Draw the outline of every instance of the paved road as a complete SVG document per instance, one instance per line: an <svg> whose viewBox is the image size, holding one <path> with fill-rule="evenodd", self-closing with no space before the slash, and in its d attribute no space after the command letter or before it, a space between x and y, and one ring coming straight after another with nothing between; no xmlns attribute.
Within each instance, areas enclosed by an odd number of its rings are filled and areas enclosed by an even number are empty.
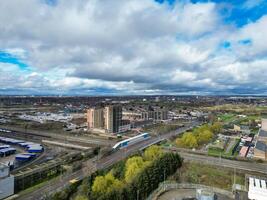
<svg viewBox="0 0 267 200"><path fill-rule="evenodd" d="M191 122L193 123L185 127L180 128L167 134L157 137L153 137L124 149L115 152L99 160L94 162L90 160L84 163L84 167L76 172L72 174L68 175L64 175L63 177L56 180L49 181L46 185L40 188L29 194L21 195L16 199L23 200L36 200L40 199L44 196L60 190L64 187L69 184L69 181L75 178L81 180L85 177L92 173L98 169L103 169L108 167L125 158L130 155L151 145L158 142L180 134L187 130L188 130L195 126L199 125L199 122Z"/></svg>

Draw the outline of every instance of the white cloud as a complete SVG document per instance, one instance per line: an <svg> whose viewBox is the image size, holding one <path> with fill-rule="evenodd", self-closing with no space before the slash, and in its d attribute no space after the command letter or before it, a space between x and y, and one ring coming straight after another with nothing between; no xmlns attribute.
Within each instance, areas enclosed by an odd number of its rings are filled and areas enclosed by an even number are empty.
<svg viewBox="0 0 267 200"><path fill-rule="evenodd" d="M0 49L17 57L30 66L30 71L24 72L14 65L1 64L0 72L6 77L0 78L0 85L4 87L56 91L91 91L95 88L103 88L129 94L148 93L161 93L190 92L194 93L196 89L205 92L218 90L225 91L256 84L267 79L262 72L266 67L265 59L267 51L267 16L244 26L240 29L224 23L219 13L217 3L202 3L178 2L171 8L166 5L159 4L152 0L128 0L112 0L68 1L58 0L57 4L53 6L45 4L44 1L29 0L25 1L18 0L2 1L0 7ZM222 48L221 43L228 41L232 44L229 49ZM252 44L247 45L241 44L240 41L250 39ZM175 90L183 87L183 91ZM248 6L253 6L248 2Z"/></svg>

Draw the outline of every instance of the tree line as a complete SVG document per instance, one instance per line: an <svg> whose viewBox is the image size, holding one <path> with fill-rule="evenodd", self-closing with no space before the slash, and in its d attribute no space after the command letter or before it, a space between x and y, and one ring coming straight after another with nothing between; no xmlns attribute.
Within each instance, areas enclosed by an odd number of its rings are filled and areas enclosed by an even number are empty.
<svg viewBox="0 0 267 200"><path fill-rule="evenodd" d="M166 153L158 146L151 146L142 154L133 156L114 165L110 170L98 171L84 180L78 190L75 200L133 200L140 199L138 200L146 199L152 191L153 191L158 187L159 183L165 180L169 176L175 173L182 165L182 159L177 153Z"/></svg>

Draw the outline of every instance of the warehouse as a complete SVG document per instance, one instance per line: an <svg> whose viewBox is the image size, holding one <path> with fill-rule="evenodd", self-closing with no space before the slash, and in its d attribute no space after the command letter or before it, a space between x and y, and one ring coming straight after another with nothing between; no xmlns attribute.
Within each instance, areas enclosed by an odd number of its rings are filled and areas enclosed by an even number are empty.
<svg viewBox="0 0 267 200"><path fill-rule="evenodd" d="M249 180L249 186L248 197L249 199L258 200L266 200L267 194L266 180L261 179L252 177L250 177Z"/></svg>

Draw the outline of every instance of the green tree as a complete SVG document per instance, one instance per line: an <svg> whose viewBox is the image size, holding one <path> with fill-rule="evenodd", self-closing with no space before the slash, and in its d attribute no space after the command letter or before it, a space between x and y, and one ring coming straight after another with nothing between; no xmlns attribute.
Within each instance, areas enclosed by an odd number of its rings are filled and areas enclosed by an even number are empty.
<svg viewBox="0 0 267 200"><path fill-rule="evenodd" d="M183 135L181 141L183 145L188 147L193 148L198 146L197 140L193 133L192 132L188 132L184 134Z"/></svg>
<svg viewBox="0 0 267 200"><path fill-rule="evenodd" d="M88 200L87 196L81 195L77 195L75 199L76 200Z"/></svg>
<svg viewBox="0 0 267 200"><path fill-rule="evenodd" d="M222 128L222 124L220 122L216 122L210 127L212 128L210 128L213 133L219 133L220 132Z"/></svg>
<svg viewBox="0 0 267 200"><path fill-rule="evenodd" d="M199 133L198 138L197 136L197 140L198 144L202 144L207 142L211 140L213 136L213 134L210 130L206 130L204 131Z"/></svg>
<svg viewBox="0 0 267 200"><path fill-rule="evenodd" d="M152 161L163 155L163 151L162 151L161 147L157 146L158 145L154 145L152 146L151 146L145 150L144 155L144 159L148 161Z"/></svg>
<svg viewBox="0 0 267 200"><path fill-rule="evenodd" d="M97 176L94 181L92 188L93 193L97 194L110 192L111 190L116 189L122 187L122 182L114 177L112 173L109 173L104 176Z"/></svg>
<svg viewBox="0 0 267 200"><path fill-rule="evenodd" d="M139 156L135 156L133 157L128 159L126 163L125 174L125 180L127 183L131 182L134 177L139 173L140 173L142 169L143 169L146 164L143 159L143 158Z"/></svg>

